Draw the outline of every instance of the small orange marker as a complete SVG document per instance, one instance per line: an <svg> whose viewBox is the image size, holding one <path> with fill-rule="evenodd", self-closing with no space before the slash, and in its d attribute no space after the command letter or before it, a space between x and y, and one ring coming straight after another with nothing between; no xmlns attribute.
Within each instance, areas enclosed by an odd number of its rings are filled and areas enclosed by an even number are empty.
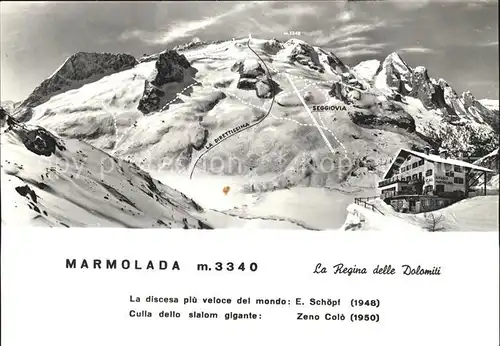
<svg viewBox="0 0 500 346"><path fill-rule="evenodd" d="M229 186L225 186L223 189L223 192L226 196L230 190L230 187Z"/></svg>

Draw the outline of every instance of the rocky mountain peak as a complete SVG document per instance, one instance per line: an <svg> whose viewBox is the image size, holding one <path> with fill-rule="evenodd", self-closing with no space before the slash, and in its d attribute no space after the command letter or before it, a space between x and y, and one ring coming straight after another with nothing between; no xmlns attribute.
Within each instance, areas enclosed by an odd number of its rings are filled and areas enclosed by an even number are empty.
<svg viewBox="0 0 500 346"><path fill-rule="evenodd" d="M273 38L265 42L264 46L271 54L275 54L276 53L280 50L284 48L285 46L283 42L275 38Z"/></svg>
<svg viewBox="0 0 500 346"><path fill-rule="evenodd" d="M145 114L155 111L161 108L161 99L166 93L161 88L168 83L178 83L183 81L185 76L185 71L191 67L189 62L184 55L180 54L174 50L170 50L159 54L155 64L155 67L150 77L145 82L143 94L139 102L137 109Z"/></svg>
<svg viewBox="0 0 500 346"><path fill-rule="evenodd" d="M433 106L433 97L435 90L427 72L427 68L423 66L417 66L413 71L411 77L411 90L408 96L414 97L420 100L424 106L428 108Z"/></svg>
<svg viewBox="0 0 500 346"><path fill-rule="evenodd" d="M388 55L383 61L381 69L377 75L375 81L377 87L386 92L399 93L402 95L408 95L411 90L411 84L412 70L406 62L402 59L398 53L395 52Z"/></svg>
<svg viewBox="0 0 500 346"><path fill-rule="evenodd" d="M105 76L134 67L137 63L136 58L128 54L78 52L69 57L50 77L45 80L30 94L26 100L22 102L21 107L35 107L45 102L55 95L74 89L78 88L83 85L98 80Z"/></svg>
<svg viewBox="0 0 500 346"><path fill-rule="evenodd" d="M470 91L468 90L464 92L463 91L462 97L464 104L465 107L468 108L474 105L475 101L476 101L474 97Z"/></svg>

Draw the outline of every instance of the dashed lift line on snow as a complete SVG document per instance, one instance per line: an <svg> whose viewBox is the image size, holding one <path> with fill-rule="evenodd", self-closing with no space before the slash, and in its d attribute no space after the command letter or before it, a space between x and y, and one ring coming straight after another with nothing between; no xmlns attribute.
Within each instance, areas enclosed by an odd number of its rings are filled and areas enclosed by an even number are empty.
<svg viewBox="0 0 500 346"><path fill-rule="evenodd" d="M270 113L272 109L273 105L275 101L275 96L274 83L272 80L271 75L266 63L264 61L251 47L250 44L251 37L248 38L247 44L248 48L257 56L264 66L267 72L267 79L269 84L272 89L273 97L269 108L264 116L260 119L254 123L247 126L244 126L236 131L233 131L216 143L212 144L212 146L201 154L198 157L192 165L190 172L190 179L192 179L193 174L197 164L202 157L212 149L223 142L227 139L243 131L253 127L261 123Z"/></svg>
<svg viewBox="0 0 500 346"><path fill-rule="evenodd" d="M269 116L273 105L275 101L275 94L273 91L273 98L270 106L265 116L264 116L256 122L252 124L245 123L231 130L227 131L217 138L218 141L210 146L207 150L200 155L190 169L190 179L191 179L197 164L201 158L211 149L225 140L245 130L260 124L263 120ZM335 135L325 124L319 113L318 116L322 124L320 126L312 114L308 113L315 124L305 124L293 119L271 115L274 119L291 121L301 126L316 126L333 155L333 149L322 129L324 129L329 132L342 147L347 157L347 151L343 144L339 141ZM335 82L327 80L314 82L311 82L307 79L300 76L292 75L286 72L282 72L276 69L271 67L274 72L285 75L291 83L301 102L305 104L301 98L299 91L292 82L290 77L295 77L303 80L308 84L299 90L302 91L312 86L317 86L323 83L330 83ZM113 151L115 150L118 143L122 140L125 135L133 126L130 126L118 139L118 131L116 115L105 106L103 101L101 101L103 108L112 115L116 138ZM263 64L267 71L267 78L272 88L274 87L269 69L267 65L263 60L250 46L251 35L247 43L247 47L254 53ZM181 97L183 92L194 85L203 83L192 78L195 82L189 85L179 92L175 98L164 105L160 111L164 111L167 107ZM253 107L262 111L267 111L263 108L246 102L234 94L223 91L227 94L234 97L244 104ZM214 51L198 54L189 57L193 58L201 55L206 56L210 53L214 53L228 48L230 44ZM341 82L338 82L351 89L357 90L363 93L370 93L365 91ZM214 89L219 90L218 88L211 87ZM307 105L305 110L308 110Z"/></svg>
<svg viewBox="0 0 500 346"><path fill-rule="evenodd" d="M334 133L327 127L318 111L318 116L320 120L322 126L319 126L323 129L329 132L340 145L343 148L345 156L347 157L347 151L345 147L338 139ZM288 121L293 122L300 126L311 127L316 125L312 124L303 123L294 119L284 117L280 117L270 114L269 116L277 120L284 121ZM268 111L267 110L259 106L254 105L243 100L235 94L226 91L222 91L227 95L231 96L238 100L243 104L265 112ZM316 83L312 83L298 90L300 91L304 90ZM213 89L220 92L221 89L210 86L205 86ZM326 103L329 101L325 102Z"/></svg>
<svg viewBox="0 0 500 346"><path fill-rule="evenodd" d="M333 156L335 156L335 152L331 144L316 119L313 115L311 111L300 94L300 93L295 85L291 79L289 75L286 75L287 78L295 91L297 95L297 96L303 105L311 119L315 125L326 144Z"/></svg>

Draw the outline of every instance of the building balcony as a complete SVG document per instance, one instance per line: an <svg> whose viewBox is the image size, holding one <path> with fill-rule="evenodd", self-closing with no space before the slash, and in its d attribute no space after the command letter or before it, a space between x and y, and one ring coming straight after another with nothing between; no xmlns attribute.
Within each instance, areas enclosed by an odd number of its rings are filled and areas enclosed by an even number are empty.
<svg viewBox="0 0 500 346"><path fill-rule="evenodd" d="M381 196L382 199L397 197L413 196L417 196L433 198L444 198L454 200L459 200L465 198L465 193L462 191L447 192L443 192L431 191L423 192L411 189L412 190L398 191L387 191L382 193Z"/></svg>
<svg viewBox="0 0 500 346"><path fill-rule="evenodd" d="M382 180L378 183L378 187L381 188L395 183L399 183L405 185L414 185L423 184L423 179L420 179L402 180L402 177L398 175L399 176L390 177L392 178Z"/></svg>

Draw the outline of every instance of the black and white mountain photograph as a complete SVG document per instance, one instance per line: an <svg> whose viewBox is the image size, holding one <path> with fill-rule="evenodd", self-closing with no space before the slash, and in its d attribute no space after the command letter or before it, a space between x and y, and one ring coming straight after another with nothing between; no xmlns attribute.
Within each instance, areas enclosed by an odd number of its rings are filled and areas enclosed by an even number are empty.
<svg viewBox="0 0 500 346"><path fill-rule="evenodd" d="M251 2L1 2L0 34L1 38L1 223L10 227L94 227L198 229L254 229L321 231L442 232L498 232L499 196L499 106L498 1L396 1Z"/></svg>

